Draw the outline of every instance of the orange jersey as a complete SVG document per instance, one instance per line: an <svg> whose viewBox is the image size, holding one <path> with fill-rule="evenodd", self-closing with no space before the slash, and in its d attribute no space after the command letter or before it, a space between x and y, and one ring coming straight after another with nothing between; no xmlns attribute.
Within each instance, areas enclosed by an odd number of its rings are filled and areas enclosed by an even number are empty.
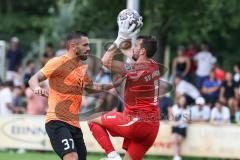
<svg viewBox="0 0 240 160"><path fill-rule="evenodd" d="M84 86L92 82L87 73L87 65L83 64L65 55L58 57L56 57L48 61L46 65L40 71L48 78L49 82L49 91L48 104L48 108L45 121L46 123L52 120L58 120L63 121L73 126L80 127L79 120L79 115L82 98L82 94Z"/></svg>

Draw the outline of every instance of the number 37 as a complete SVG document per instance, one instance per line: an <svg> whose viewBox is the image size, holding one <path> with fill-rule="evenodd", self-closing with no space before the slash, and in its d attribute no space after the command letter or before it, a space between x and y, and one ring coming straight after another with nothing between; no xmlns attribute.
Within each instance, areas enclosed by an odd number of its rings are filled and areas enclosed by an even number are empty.
<svg viewBox="0 0 240 160"><path fill-rule="evenodd" d="M71 148L74 149L74 142L72 138L68 139L63 139L62 142L65 146L64 150L66 150L70 149L70 144L69 142L71 142L71 146L73 146Z"/></svg>

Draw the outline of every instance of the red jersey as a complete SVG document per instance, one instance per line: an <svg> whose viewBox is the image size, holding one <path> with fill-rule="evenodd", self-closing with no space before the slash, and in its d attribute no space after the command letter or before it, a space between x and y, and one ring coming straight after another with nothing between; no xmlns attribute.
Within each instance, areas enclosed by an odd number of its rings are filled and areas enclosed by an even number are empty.
<svg viewBox="0 0 240 160"><path fill-rule="evenodd" d="M153 112L155 118L160 116L159 109L159 92L160 80L160 76L159 65L154 61L152 60L148 63L141 63L127 64L126 66L127 74L127 78L125 86L124 95L125 113L133 114L137 114L140 116L147 114L152 114Z"/></svg>

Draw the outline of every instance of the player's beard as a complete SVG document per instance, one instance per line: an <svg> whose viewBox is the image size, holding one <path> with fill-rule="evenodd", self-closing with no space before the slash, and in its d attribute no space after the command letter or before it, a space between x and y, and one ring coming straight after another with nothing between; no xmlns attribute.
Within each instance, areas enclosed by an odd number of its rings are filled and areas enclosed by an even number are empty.
<svg viewBox="0 0 240 160"><path fill-rule="evenodd" d="M83 53L80 48L77 48L76 53L77 56L79 60L80 60L84 61L88 59L88 54L87 53Z"/></svg>
<svg viewBox="0 0 240 160"><path fill-rule="evenodd" d="M134 54L133 52L132 59L135 61L137 61L139 57L139 55L138 54Z"/></svg>

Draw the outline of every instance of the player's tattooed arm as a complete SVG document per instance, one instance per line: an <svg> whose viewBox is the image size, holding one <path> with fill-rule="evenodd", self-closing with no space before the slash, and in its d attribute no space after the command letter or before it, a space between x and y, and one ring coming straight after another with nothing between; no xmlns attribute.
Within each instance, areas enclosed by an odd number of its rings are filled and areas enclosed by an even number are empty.
<svg viewBox="0 0 240 160"><path fill-rule="evenodd" d="M113 83L105 84L94 83L92 82L86 85L85 84L84 90L89 93L97 93L112 89L113 88L117 87L123 82L126 77L127 76L123 76L119 75L113 78Z"/></svg>
<svg viewBox="0 0 240 160"><path fill-rule="evenodd" d="M108 68L111 72L118 73L122 75L125 75L126 73L125 66L124 68L124 63L120 61L114 60L113 58L116 54L117 53L117 49L116 45L112 44L114 45L111 45L102 58L102 62L104 66Z"/></svg>
<svg viewBox="0 0 240 160"><path fill-rule="evenodd" d="M94 83L90 85L91 84L89 84L84 87L84 90L88 93L97 93L102 92L113 88L115 87L111 84L102 84Z"/></svg>
<svg viewBox="0 0 240 160"><path fill-rule="evenodd" d="M28 83L29 83L30 88L33 90L36 95L38 95L48 97L48 94L46 90L40 87L40 82L41 82L47 79L45 75L40 71L38 72L31 77Z"/></svg>

